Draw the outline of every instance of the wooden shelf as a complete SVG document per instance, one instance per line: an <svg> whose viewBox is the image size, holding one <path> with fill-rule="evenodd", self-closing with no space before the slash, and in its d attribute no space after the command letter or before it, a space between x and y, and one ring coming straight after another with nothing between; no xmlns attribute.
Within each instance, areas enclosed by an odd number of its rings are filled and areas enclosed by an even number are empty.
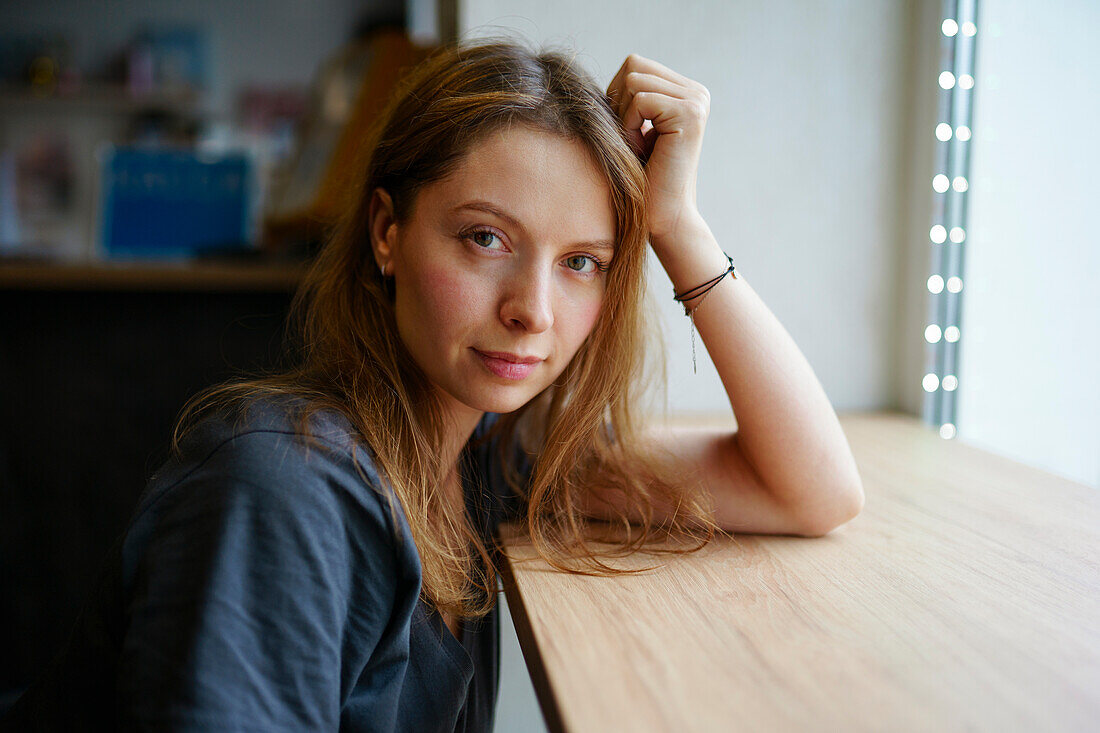
<svg viewBox="0 0 1100 733"><path fill-rule="evenodd" d="M151 108L168 109L180 112L194 111L201 95L192 90L154 90L142 93L130 92L124 85L100 84L89 84L70 91L61 91L45 94L31 89L24 85L0 84L0 109L7 114L19 111L44 111L121 114L128 114Z"/></svg>
<svg viewBox="0 0 1100 733"><path fill-rule="evenodd" d="M298 287L306 268L306 263L286 264L181 262L177 263L124 263L104 262L56 263L0 262L0 290L49 291L136 291L292 292Z"/></svg>

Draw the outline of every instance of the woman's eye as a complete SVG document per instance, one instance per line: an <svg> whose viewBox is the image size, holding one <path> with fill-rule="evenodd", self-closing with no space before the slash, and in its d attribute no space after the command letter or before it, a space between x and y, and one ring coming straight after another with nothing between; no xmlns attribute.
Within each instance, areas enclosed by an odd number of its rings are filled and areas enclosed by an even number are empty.
<svg viewBox="0 0 1100 733"><path fill-rule="evenodd" d="M498 247L493 247L493 240L500 242L500 237L492 231L486 229L472 230L466 235L468 239L474 242L479 248L486 249L499 249L503 248L502 242Z"/></svg>
<svg viewBox="0 0 1100 733"><path fill-rule="evenodd" d="M576 272L585 274L594 272L598 270L602 271L604 269L598 261L587 255L574 255L566 258L565 263L568 268Z"/></svg>

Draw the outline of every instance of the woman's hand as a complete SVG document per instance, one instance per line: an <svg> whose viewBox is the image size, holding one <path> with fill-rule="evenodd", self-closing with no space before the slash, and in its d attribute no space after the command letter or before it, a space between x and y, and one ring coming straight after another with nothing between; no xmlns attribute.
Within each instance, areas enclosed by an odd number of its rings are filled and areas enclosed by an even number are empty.
<svg viewBox="0 0 1100 733"><path fill-rule="evenodd" d="M650 59L632 53L626 59L609 85L607 92L613 108L622 120L630 142L644 164L649 186L647 206L647 223L651 241L657 249L657 243L672 239L678 228L692 225L699 219L696 201L696 180L704 130L710 107L710 94L702 84L687 78Z"/></svg>

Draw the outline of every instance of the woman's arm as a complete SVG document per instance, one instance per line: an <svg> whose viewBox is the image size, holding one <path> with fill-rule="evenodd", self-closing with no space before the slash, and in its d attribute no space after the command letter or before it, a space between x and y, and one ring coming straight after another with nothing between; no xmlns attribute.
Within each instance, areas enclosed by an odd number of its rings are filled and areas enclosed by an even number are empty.
<svg viewBox="0 0 1100 733"><path fill-rule="evenodd" d="M823 534L858 515L864 500L860 475L835 413L813 371L794 341L744 278L726 277L712 290L694 314L695 326L719 373L737 423L737 433L724 435L683 430L655 432L654 437L676 456L703 471L704 482L714 497L719 524L732 531L773 533L784 528L799 534ZM706 224L700 219L651 243L679 293L709 279L726 269L728 262Z"/></svg>
<svg viewBox="0 0 1100 733"><path fill-rule="evenodd" d="M745 279L726 277L702 300L693 300L695 326L719 373L737 423L736 433L674 429L653 430L650 438L682 465L683 475L699 472L716 505L716 519L723 528L734 532L821 535L854 517L861 510L865 496L855 462L831 404L800 349ZM695 190L697 167L710 98L706 88L651 60L631 54L607 90L645 164L649 186L648 221L651 245L678 292L688 291L728 268L725 254L696 208Z"/></svg>

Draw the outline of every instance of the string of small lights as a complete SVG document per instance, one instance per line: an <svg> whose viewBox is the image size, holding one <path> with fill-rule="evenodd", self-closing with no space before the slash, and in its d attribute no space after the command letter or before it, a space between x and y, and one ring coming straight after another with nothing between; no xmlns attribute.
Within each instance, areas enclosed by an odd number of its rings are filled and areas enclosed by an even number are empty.
<svg viewBox="0 0 1100 733"><path fill-rule="evenodd" d="M958 380L962 278L965 251L967 203L976 40L978 0L944 0L941 29L938 118L934 132L937 139L934 176L932 180L933 200L932 225L928 234L931 245L931 273L927 280L929 311L924 337L927 344L926 367L922 385L925 392L924 417L926 422L938 426L941 438L951 439L956 436L956 399Z"/></svg>

